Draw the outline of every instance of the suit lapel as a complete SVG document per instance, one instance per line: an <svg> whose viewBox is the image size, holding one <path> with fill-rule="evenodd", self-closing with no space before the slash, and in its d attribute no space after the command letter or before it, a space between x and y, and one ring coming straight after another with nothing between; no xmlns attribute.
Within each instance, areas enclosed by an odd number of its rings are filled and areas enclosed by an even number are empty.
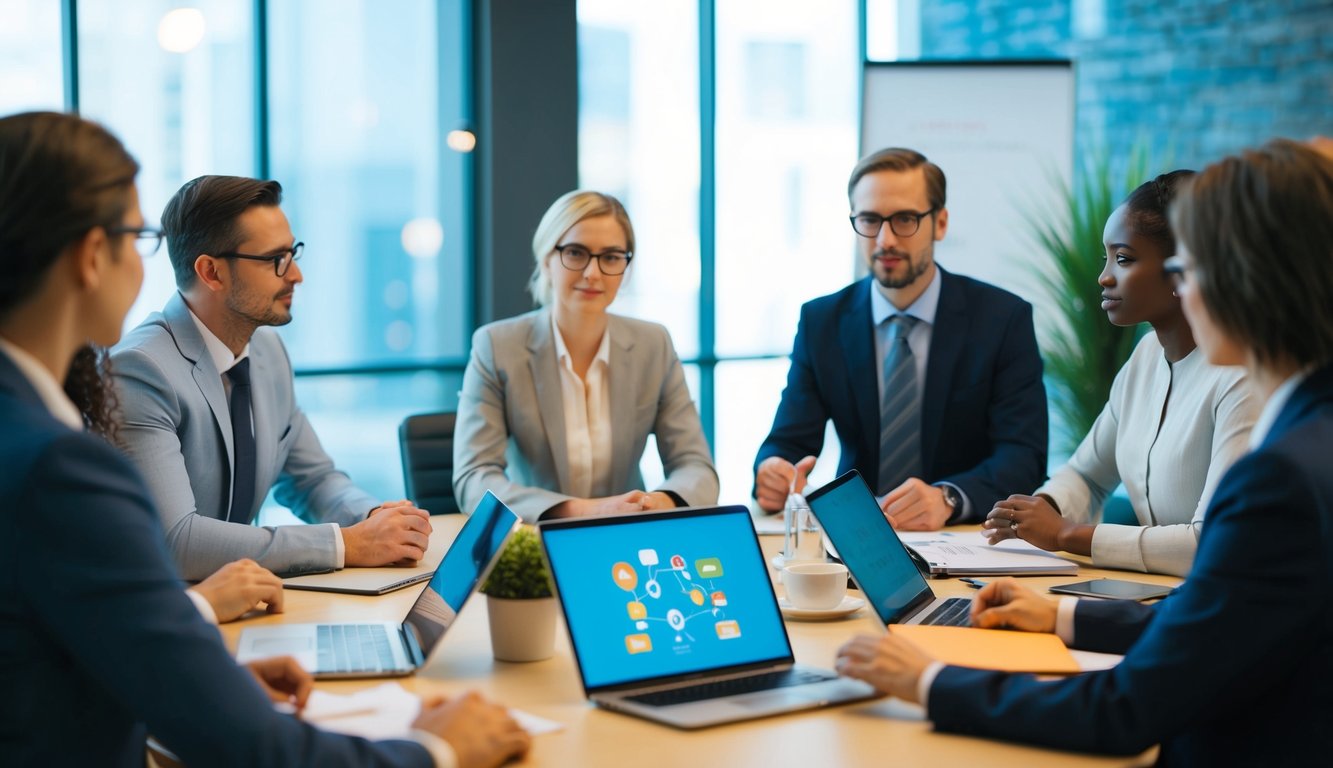
<svg viewBox="0 0 1333 768"><path fill-rule="evenodd" d="M532 325L528 341L530 373L536 393L540 416L543 424L560 488L568 488L570 484L570 475L565 434L564 414L560 372L557 366L550 311L544 310L532 315Z"/></svg>
<svg viewBox="0 0 1333 768"><path fill-rule="evenodd" d="M179 293L174 293L164 309L163 314L167 327L183 357L192 363L192 377L209 406L222 439L228 464L226 472L227 482L226 487L230 488L230 480L234 472L232 465L234 448L229 406L221 379L221 375L216 369L211 357L183 299ZM229 503L230 495L229 491L225 501Z"/></svg>
<svg viewBox="0 0 1333 768"><path fill-rule="evenodd" d="M931 334L930 349L923 391L922 436L922 468L924 476L931 477L934 473L933 461L940 439L943 419L958 362L962 354L967 331L965 298L958 280L937 265L941 273L940 297Z"/></svg>
<svg viewBox="0 0 1333 768"><path fill-rule="evenodd" d="M629 328L614 316L610 316L607 332L611 333L609 360L609 376L604 386L609 387L612 449L610 483L619 487L630 474L629 460L634 452L631 442L634 437L634 412L641 386L636 377L636 367L633 363L632 350L635 340L630 337Z"/></svg>
<svg viewBox="0 0 1333 768"><path fill-rule="evenodd" d="M1265 446L1280 438L1283 434L1301 422L1309 411L1323 402L1333 400L1333 365L1314 371L1298 385L1282 408L1260 445Z"/></svg>
<svg viewBox="0 0 1333 768"><path fill-rule="evenodd" d="M275 409L279 402L279 395L269 384L275 379L271 361L252 337L250 348L251 372L251 404L256 448L255 481L256 509L275 480L272 474L277 467L276 454L279 437L275 432L278 427L286 425L286 421L276 418Z"/></svg>
<svg viewBox="0 0 1333 768"><path fill-rule="evenodd" d="M879 450L878 440L881 418L878 400L878 384L870 302L871 278L866 278L853 293L846 312L842 312L839 322L839 340L846 363L844 374L848 377L847 391L854 403L856 423L869 426L858 431L865 442L866 455L875 457L872 466L878 466ZM825 339L811 339L810 344L817 346L832 342ZM812 355L812 362L818 358Z"/></svg>

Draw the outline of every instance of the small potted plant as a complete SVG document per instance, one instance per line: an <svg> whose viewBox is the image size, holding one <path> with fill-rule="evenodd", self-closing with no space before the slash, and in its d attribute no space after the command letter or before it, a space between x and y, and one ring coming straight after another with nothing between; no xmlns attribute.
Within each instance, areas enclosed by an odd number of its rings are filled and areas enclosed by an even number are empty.
<svg viewBox="0 0 1333 768"><path fill-rule="evenodd" d="M554 654L556 607L552 594L550 577L544 563L537 534L533 528L525 526L516 532L507 543L481 590L487 597L490 632L493 654L497 660L519 662L544 660Z"/></svg>

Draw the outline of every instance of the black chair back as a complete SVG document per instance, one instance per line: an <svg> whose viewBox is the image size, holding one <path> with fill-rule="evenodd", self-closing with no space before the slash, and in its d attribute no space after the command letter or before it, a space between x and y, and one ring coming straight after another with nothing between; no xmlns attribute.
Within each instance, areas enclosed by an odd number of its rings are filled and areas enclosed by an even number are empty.
<svg viewBox="0 0 1333 768"><path fill-rule="evenodd" d="M409 416L400 426L399 433L400 448L407 496L420 508L434 514L448 514L461 512L453 492L453 437L456 415L453 411Z"/></svg>

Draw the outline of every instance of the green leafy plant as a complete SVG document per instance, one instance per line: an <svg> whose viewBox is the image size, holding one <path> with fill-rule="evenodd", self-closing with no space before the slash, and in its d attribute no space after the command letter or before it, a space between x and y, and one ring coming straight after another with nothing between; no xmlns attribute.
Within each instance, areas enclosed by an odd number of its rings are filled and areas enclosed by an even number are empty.
<svg viewBox="0 0 1333 768"><path fill-rule="evenodd" d="M534 529L525 526L514 533L507 543L481 590L485 594L498 598L519 599L532 599L552 596L550 577L545 565L538 536Z"/></svg>
<svg viewBox="0 0 1333 768"><path fill-rule="evenodd" d="M1121 184L1112 182L1111 166L1104 153L1094 153L1085 162L1072 189L1062 181L1057 182L1064 211L1053 217L1045 211L1029 213L1026 217L1034 243L1050 258L1032 264L1034 279L1050 298L1056 314L1044 328L1042 347L1047 379L1052 385L1051 399L1057 422L1065 428L1055 436L1057 448L1071 454L1088 431L1107 402L1114 377L1130 355L1139 334L1136 328L1113 326L1100 309L1098 278L1104 265L1103 228L1112 211L1147 177L1147 153L1138 147L1132 152Z"/></svg>

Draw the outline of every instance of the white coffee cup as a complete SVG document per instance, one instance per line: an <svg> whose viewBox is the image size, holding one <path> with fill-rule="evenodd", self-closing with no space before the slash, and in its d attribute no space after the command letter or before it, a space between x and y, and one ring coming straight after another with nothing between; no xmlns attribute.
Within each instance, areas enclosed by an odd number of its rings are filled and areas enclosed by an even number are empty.
<svg viewBox="0 0 1333 768"><path fill-rule="evenodd" d="M787 600L794 607L807 610L826 610L835 608L841 604L846 594L848 574L846 566L838 563L818 562L800 562L785 566L783 582L786 589Z"/></svg>

